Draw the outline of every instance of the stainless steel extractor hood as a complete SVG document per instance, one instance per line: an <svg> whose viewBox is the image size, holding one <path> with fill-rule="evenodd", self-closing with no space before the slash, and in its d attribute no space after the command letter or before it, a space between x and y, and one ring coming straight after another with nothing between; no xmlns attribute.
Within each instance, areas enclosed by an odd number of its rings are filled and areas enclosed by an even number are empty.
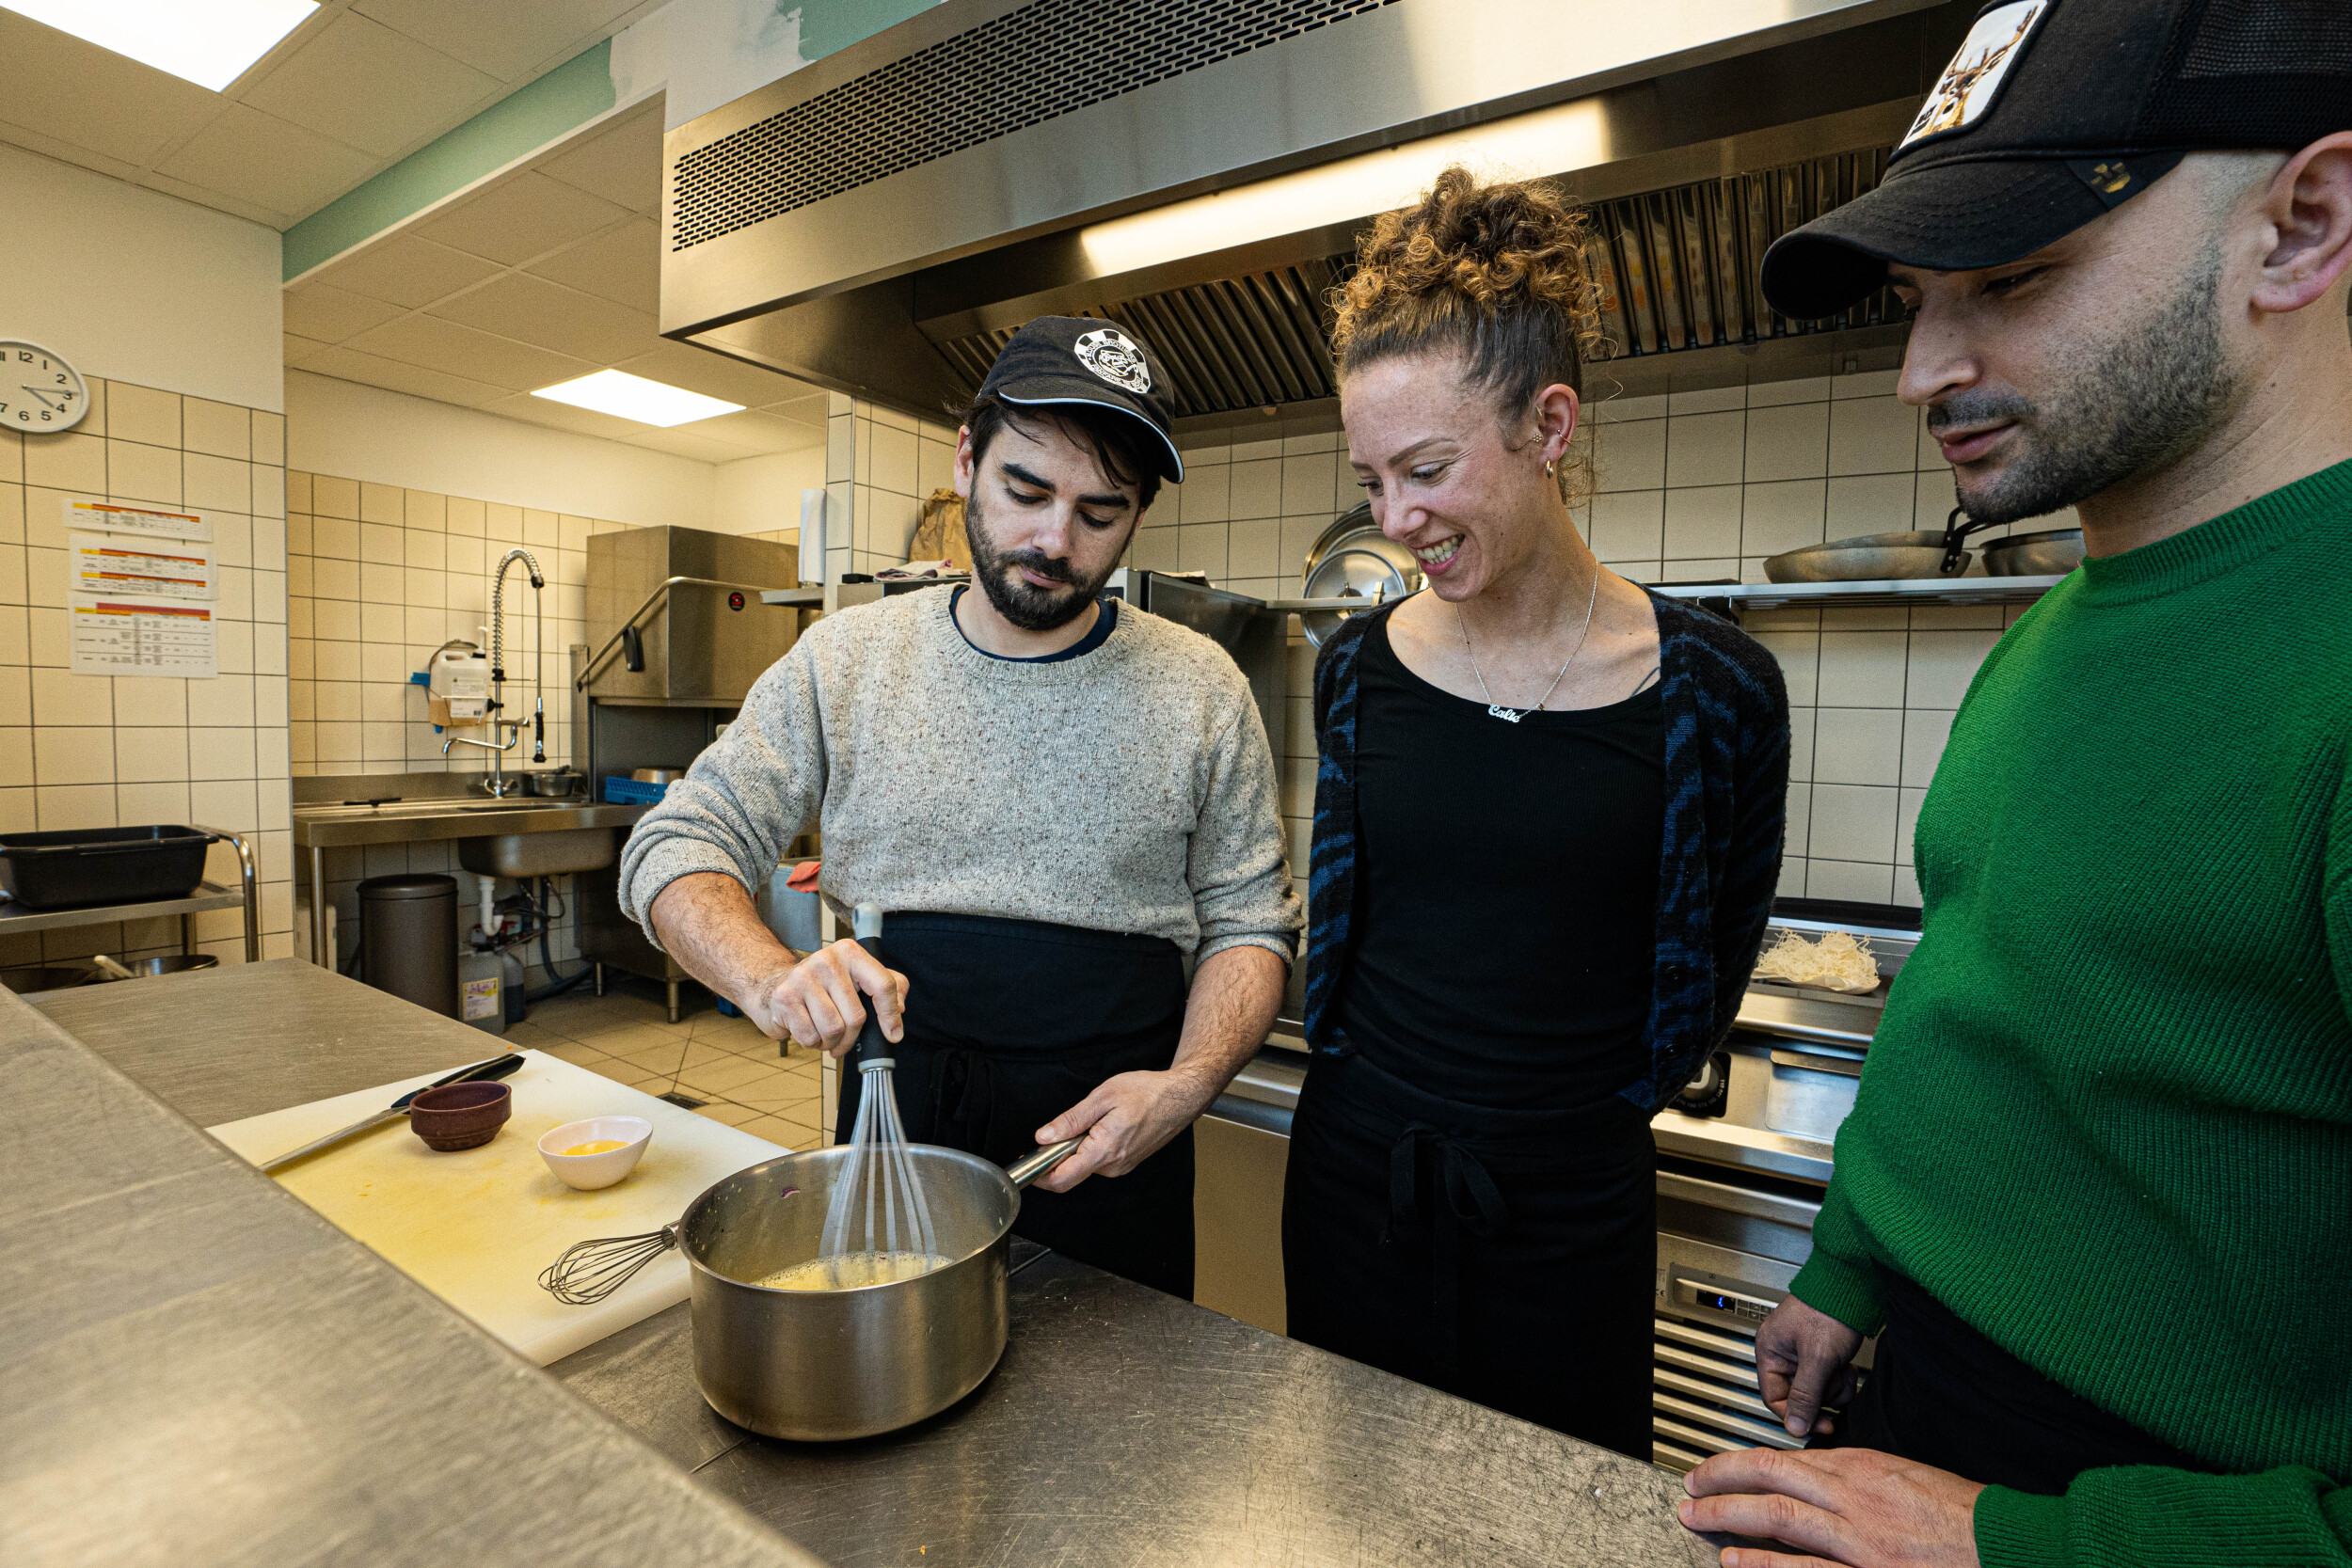
<svg viewBox="0 0 2352 1568"><path fill-rule="evenodd" d="M1874 185L1920 98L1979 8L1975 0L1711 0L1563 7L1558 0L953 0L673 131L666 139L661 309L664 334L922 414L968 395L1009 330L1043 311L1105 316L1146 337L1167 360L1189 425L1330 414L1327 293L1345 273L1357 233L1459 150L1505 172L1558 178L1595 215L1594 266L1619 386L1644 391L1894 363L1904 330L1901 309L1884 293L1825 324L1780 319L1756 294L1756 264L1773 237Z"/></svg>

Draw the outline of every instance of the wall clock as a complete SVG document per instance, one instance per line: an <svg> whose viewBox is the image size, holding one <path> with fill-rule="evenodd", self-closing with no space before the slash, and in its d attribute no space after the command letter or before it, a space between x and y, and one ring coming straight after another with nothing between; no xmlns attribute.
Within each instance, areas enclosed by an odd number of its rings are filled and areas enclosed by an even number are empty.
<svg viewBox="0 0 2352 1568"><path fill-rule="evenodd" d="M52 434L66 431L78 424L87 411L88 400L85 379L59 355L30 341L0 338L0 428Z"/></svg>

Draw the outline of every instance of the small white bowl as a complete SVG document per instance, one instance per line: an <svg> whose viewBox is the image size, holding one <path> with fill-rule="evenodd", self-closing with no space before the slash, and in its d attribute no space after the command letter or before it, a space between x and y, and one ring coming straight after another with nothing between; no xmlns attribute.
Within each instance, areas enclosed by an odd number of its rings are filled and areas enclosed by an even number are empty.
<svg viewBox="0 0 2352 1568"><path fill-rule="evenodd" d="M624 1180L638 1163L652 1136L653 1125L644 1118L627 1116L603 1116L574 1121L552 1129L538 1140L537 1148L551 1173L571 1188L585 1191L606 1188ZM586 1143L620 1139L625 1147L591 1155L565 1155L561 1150Z"/></svg>

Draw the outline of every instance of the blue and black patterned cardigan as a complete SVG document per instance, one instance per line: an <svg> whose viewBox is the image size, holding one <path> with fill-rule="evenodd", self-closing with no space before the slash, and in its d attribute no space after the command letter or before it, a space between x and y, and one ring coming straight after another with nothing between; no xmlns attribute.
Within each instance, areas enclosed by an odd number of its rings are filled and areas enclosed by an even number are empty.
<svg viewBox="0 0 2352 1568"><path fill-rule="evenodd" d="M1772 655L1735 627L1692 605L1652 594L1660 636L1667 804L1657 907L1655 975L1648 1026L1652 1069L1621 1094L1645 1110L1673 1096L1730 1029L1761 943L1781 865L1789 753L1789 712L1783 676ZM1339 1024L1334 1005L1353 954L1356 910L1355 742L1359 657L1363 637L1394 605L1346 621L1320 651L1312 685L1319 756L1311 856L1305 1032L1316 1053L1344 1056L1355 1049Z"/></svg>

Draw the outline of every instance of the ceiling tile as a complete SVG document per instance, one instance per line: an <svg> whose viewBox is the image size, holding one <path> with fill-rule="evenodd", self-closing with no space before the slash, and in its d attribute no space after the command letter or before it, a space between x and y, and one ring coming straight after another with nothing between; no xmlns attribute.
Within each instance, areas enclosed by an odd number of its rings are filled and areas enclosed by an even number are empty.
<svg viewBox="0 0 2352 1568"><path fill-rule="evenodd" d="M713 464L737 461L746 457L767 454L727 442L713 439L696 433L700 425L656 430L637 443L656 450Z"/></svg>
<svg viewBox="0 0 2352 1568"><path fill-rule="evenodd" d="M752 409L674 428L739 447L755 453L787 452L823 445L826 438L824 429Z"/></svg>
<svg viewBox="0 0 2352 1568"><path fill-rule="evenodd" d="M486 3L483 0L357 0L356 10L440 52L509 83L520 82L540 67L568 57L581 46L605 34L611 24L635 8L638 0L531 0L530 4Z"/></svg>
<svg viewBox="0 0 2352 1568"><path fill-rule="evenodd" d="M485 280L500 270L495 262L430 242L414 233L405 233L368 245L363 250L330 264L315 276L348 291L413 309Z"/></svg>
<svg viewBox="0 0 2352 1568"><path fill-rule="evenodd" d="M294 215L276 207L267 206L186 181L151 171L128 177L133 183L245 219L272 230L281 230L294 221Z"/></svg>
<svg viewBox="0 0 2352 1568"><path fill-rule="evenodd" d="M647 354L618 363L616 368L663 383L755 407L787 396L793 385L791 378L734 360L693 345L663 341Z"/></svg>
<svg viewBox="0 0 2352 1568"><path fill-rule="evenodd" d="M209 90L8 11L0 11L0 119L141 167L222 110L226 101Z"/></svg>
<svg viewBox="0 0 2352 1568"><path fill-rule="evenodd" d="M655 317L517 271L431 308L432 314L545 348L592 360L599 366L640 354L660 341Z"/></svg>
<svg viewBox="0 0 2352 1568"><path fill-rule="evenodd" d="M327 343L339 343L403 313L393 305L353 293L322 280L307 281L283 293L285 330Z"/></svg>
<svg viewBox="0 0 2352 1568"><path fill-rule="evenodd" d="M284 361L290 367L298 365L309 356L326 351L335 345L290 333L282 334Z"/></svg>
<svg viewBox="0 0 2352 1568"><path fill-rule="evenodd" d="M417 315L404 318L353 339L350 345L363 352L520 391L541 388L583 374L598 367L588 362L531 346L430 316Z"/></svg>
<svg viewBox="0 0 2352 1568"><path fill-rule="evenodd" d="M828 394L820 388L789 377L785 378L794 389L792 395L759 406L766 412L777 414L822 428L828 417Z"/></svg>
<svg viewBox="0 0 2352 1568"><path fill-rule="evenodd" d="M644 214L659 214L661 193L663 128L657 100L616 125L538 166L540 172Z"/></svg>
<svg viewBox="0 0 2352 1568"><path fill-rule="evenodd" d="M470 407L484 407L508 395L503 388L421 367L387 359L347 348L335 347L307 358L299 368L321 374Z"/></svg>
<svg viewBox="0 0 2352 1568"><path fill-rule="evenodd" d="M368 177L379 166L378 160L330 138L238 103L230 103L224 112L157 166L157 172L299 217L317 209Z"/></svg>
<svg viewBox="0 0 2352 1568"><path fill-rule="evenodd" d="M627 209L533 172L525 172L491 185L451 211L425 222L417 230L422 237L508 265L515 265L592 233L628 215Z"/></svg>
<svg viewBox="0 0 2352 1568"><path fill-rule="evenodd" d="M642 219L596 236L532 263L528 272L650 314L659 314L660 259L658 224Z"/></svg>
<svg viewBox="0 0 2352 1568"><path fill-rule="evenodd" d="M471 108L501 95L502 83L361 16L347 13L336 18L317 38L239 95L246 103L387 158L401 155L464 118Z"/></svg>

